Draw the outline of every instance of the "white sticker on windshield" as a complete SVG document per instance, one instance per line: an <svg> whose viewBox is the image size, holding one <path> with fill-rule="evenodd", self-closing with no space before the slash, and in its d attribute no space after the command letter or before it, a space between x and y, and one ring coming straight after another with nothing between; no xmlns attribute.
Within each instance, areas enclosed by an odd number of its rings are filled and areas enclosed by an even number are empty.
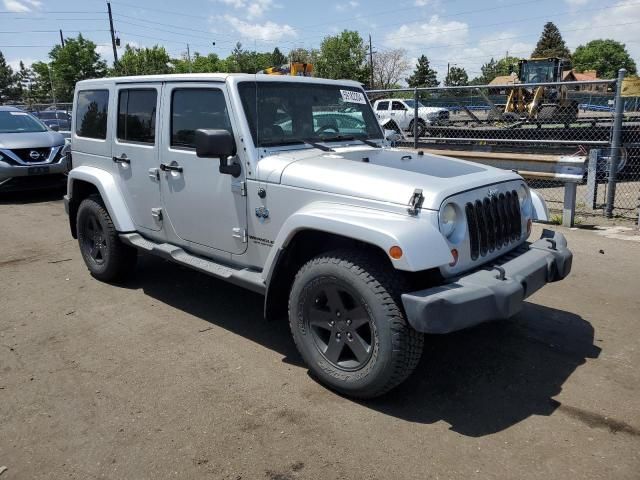
<svg viewBox="0 0 640 480"><path fill-rule="evenodd" d="M365 97L363 93L358 91L340 90L343 101L349 103L367 104Z"/></svg>
<svg viewBox="0 0 640 480"><path fill-rule="evenodd" d="M19 112L11 111L9 112L11 115L18 116L25 116L28 114L25 112Z"/></svg>

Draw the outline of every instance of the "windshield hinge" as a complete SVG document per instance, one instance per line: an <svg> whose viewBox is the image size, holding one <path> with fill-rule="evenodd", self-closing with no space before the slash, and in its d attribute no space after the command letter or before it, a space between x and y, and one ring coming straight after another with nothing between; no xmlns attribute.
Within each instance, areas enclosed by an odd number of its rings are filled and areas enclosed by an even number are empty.
<svg viewBox="0 0 640 480"><path fill-rule="evenodd" d="M240 228L241 227L236 227L234 228L233 229L233 235L231 235L235 238L241 239L242 243L247 243L248 239L247 233L246 229Z"/></svg>
<svg viewBox="0 0 640 480"><path fill-rule="evenodd" d="M416 188L408 203L409 207L407 210L410 216L415 216L418 214L422 207L424 201L424 197L421 189Z"/></svg>

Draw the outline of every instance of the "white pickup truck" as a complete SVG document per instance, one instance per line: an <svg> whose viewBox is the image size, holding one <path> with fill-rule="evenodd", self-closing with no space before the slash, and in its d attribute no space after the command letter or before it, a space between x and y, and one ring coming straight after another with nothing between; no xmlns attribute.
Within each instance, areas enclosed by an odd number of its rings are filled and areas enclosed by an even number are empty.
<svg viewBox="0 0 640 480"><path fill-rule="evenodd" d="M388 130L407 131L412 134L414 130L415 100L411 99L381 99L374 102L374 109L381 125ZM418 105L418 136L422 136L427 125L447 123L449 119L449 112L446 108L436 107L428 107L419 102Z"/></svg>

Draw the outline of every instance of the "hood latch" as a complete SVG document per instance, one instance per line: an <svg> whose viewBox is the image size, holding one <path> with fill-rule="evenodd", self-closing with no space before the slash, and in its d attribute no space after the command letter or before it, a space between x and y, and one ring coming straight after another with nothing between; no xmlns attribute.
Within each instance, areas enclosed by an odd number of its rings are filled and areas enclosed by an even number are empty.
<svg viewBox="0 0 640 480"><path fill-rule="evenodd" d="M424 201L424 197L421 189L416 188L408 203L409 207L406 211L412 216L416 216L421 209Z"/></svg>

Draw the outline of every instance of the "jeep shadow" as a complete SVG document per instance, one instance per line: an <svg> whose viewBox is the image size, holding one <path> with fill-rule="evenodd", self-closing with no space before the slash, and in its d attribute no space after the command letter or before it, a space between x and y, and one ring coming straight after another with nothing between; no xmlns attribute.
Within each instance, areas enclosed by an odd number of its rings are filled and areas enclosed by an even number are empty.
<svg viewBox="0 0 640 480"><path fill-rule="evenodd" d="M560 404L552 398L561 392L563 384L586 359L599 357L600 348L594 345L594 330L590 323L575 314L527 302L523 311L512 320L495 322L447 335L430 335L426 337L422 360L413 375L399 387L378 399L357 402L364 406L407 421L428 424L445 420L453 430L466 436L479 437L504 430L534 415L550 416ZM122 287L142 290L148 295L166 304L207 321L281 354L284 362L305 368L293 342L286 318L268 322L263 320L263 296L148 255L140 255L140 265L134 277Z"/></svg>

